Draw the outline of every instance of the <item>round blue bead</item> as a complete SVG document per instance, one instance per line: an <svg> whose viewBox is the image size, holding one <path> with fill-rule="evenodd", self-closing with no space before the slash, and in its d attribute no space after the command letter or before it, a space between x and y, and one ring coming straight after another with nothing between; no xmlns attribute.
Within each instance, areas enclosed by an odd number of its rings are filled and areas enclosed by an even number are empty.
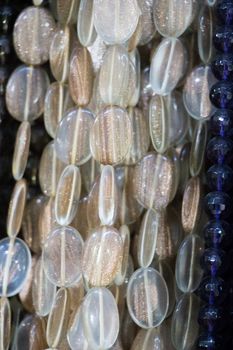
<svg viewBox="0 0 233 350"><path fill-rule="evenodd" d="M233 83L232 83L228 81L220 81L213 85L210 91L210 99L213 105L218 108L231 109L233 106Z"/></svg>
<svg viewBox="0 0 233 350"><path fill-rule="evenodd" d="M216 49L220 51L225 53L229 53L233 52L233 28L232 26L224 25L220 26L217 26L213 36L213 43Z"/></svg>
<svg viewBox="0 0 233 350"><path fill-rule="evenodd" d="M203 327L214 331L223 329L225 327L226 323L225 315L224 310L221 306L207 305L203 305L200 310L198 320L199 324Z"/></svg>
<svg viewBox="0 0 233 350"><path fill-rule="evenodd" d="M219 305L223 303L227 295L227 287L225 282L222 278L218 277L212 277L208 276L204 278L203 279L199 287L198 292L203 301L207 302L211 305Z"/></svg>
<svg viewBox="0 0 233 350"><path fill-rule="evenodd" d="M214 334L210 334L207 332L200 335L197 342L197 349L214 350L222 349L223 341L222 337L219 336Z"/></svg>
<svg viewBox="0 0 233 350"><path fill-rule="evenodd" d="M233 134L233 111L225 109L218 109L213 115L210 120L210 129L211 133L215 135L228 136L232 136Z"/></svg>
<svg viewBox="0 0 233 350"><path fill-rule="evenodd" d="M227 271L228 267L228 263L227 256L224 250L220 249L213 248L209 248L204 251L204 253L201 258L200 263L201 266L204 271L210 274L211 273L212 275L221 274Z"/></svg>
<svg viewBox="0 0 233 350"><path fill-rule="evenodd" d="M207 183L210 189L214 191L225 191L227 192L232 189L233 185L233 172L232 168L227 165L222 164L224 165L214 165L209 168L206 174Z"/></svg>
<svg viewBox="0 0 233 350"><path fill-rule="evenodd" d="M207 147L207 156L210 161L214 163L222 164L225 163L229 163L232 161L233 155L233 143L231 139L226 137L219 136L215 136L208 142Z"/></svg>
<svg viewBox="0 0 233 350"><path fill-rule="evenodd" d="M216 56L214 60L212 61L211 68L213 73L218 80L232 80L233 78L233 54L223 54Z"/></svg>
<svg viewBox="0 0 233 350"><path fill-rule="evenodd" d="M222 218L226 218L231 214L232 206L232 201L230 196L224 192L216 191L208 193L205 197L205 208L207 213L219 219Z"/></svg>
<svg viewBox="0 0 233 350"><path fill-rule="evenodd" d="M205 226L203 231L205 240L206 247L217 247L217 246L224 249L229 249L233 241L232 229L231 225L227 222L222 220L210 220Z"/></svg>
<svg viewBox="0 0 233 350"><path fill-rule="evenodd" d="M232 0L221 0L223 1L219 1L216 7L216 13L218 20L222 22L224 24L230 25L233 24L233 4Z"/></svg>

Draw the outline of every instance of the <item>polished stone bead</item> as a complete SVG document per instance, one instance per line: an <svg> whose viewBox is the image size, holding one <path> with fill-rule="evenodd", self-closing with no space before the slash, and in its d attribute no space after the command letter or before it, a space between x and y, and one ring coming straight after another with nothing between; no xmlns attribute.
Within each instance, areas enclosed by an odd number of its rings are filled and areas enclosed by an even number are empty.
<svg viewBox="0 0 233 350"><path fill-rule="evenodd" d="M12 31L16 15L15 12L14 8L8 5L1 5L0 8L0 34L6 34L11 32Z"/></svg>
<svg viewBox="0 0 233 350"><path fill-rule="evenodd" d="M233 106L233 84L232 82L224 81L220 81L213 85L210 91L210 99L213 105L218 108L230 108L230 110Z"/></svg>
<svg viewBox="0 0 233 350"><path fill-rule="evenodd" d="M214 60L212 61L211 68L213 73L218 80L232 80L233 76L233 55L231 54L222 54L217 56L216 56Z"/></svg>
<svg viewBox="0 0 233 350"><path fill-rule="evenodd" d="M223 1L219 1L216 7L216 13L218 20L224 24L231 25L233 24L233 4L232 0L221 0Z"/></svg>
<svg viewBox="0 0 233 350"><path fill-rule="evenodd" d="M230 224L227 222L222 220L215 221L217 220L210 220L205 226L203 231L205 240L206 247L214 247L218 246L219 248L228 249L231 245L233 240L232 233L232 228Z"/></svg>
<svg viewBox="0 0 233 350"><path fill-rule="evenodd" d="M233 52L233 27L231 26L217 26L213 36L213 42L216 49L220 51L225 53L229 53Z"/></svg>
<svg viewBox="0 0 233 350"><path fill-rule="evenodd" d="M214 191L225 191L227 192L232 189L233 185L233 172L232 168L227 165L221 164L223 165L214 165L209 168L206 174L207 183L210 189Z"/></svg>
<svg viewBox="0 0 233 350"><path fill-rule="evenodd" d="M221 346L222 342L222 338L212 334L204 333L200 335L198 340L197 343L197 349L214 350L222 349Z"/></svg>
<svg viewBox="0 0 233 350"><path fill-rule="evenodd" d="M215 135L228 136L232 136L233 134L233 111L226 109L218 109L212 116L210 120L210 129L211 133Z"/></svg>
<svg viewBox="0 0 233 350"><path fill-rule="evenodd" d="M228 266L228 261L227 256L224 250L220 249L212 248L207 248L201 258L200 263L201 266L203 270L207 273L211 273L211 275L221 274L225 272L227 270Z"/></svg>
<svg viewBox="0 0 233 350"><path fill-rule="evenodd" d="M220 306L208 305L208 304L202 306L199 313L198 321L201 326L208 329L211 329L212 331L219 330L223 329L226 324L225 314L225 310Z"/></svg>
<svg viewBox="0 0 233 350"><path fill-rule="evenodd" d="M224 303L223 302L227 295L228 290L227 286L225 282L222 278L218 277L210 277L208 276L203 279L201 283L198 291L200 296L203 301L207 302L212 305L220 305L218 304Z"/></svg>
<svg viewBox="0 0 233 350"><path fill-rule="evenodd" d="M232 207L232 202L231 197L227 194L223 192L217 191L216 191L208 193L205 197L205 208L207 213L218 218L224 218L228 217L231 213Z"/></svg>
<svg viewBox="0 0 233 350"><path fill-rule="evenodd" d="M221 164L225 163L229 163L232 161L233 155L233 141L229 138L224 137L220 136L216 136L210 140L207 145L207 156L208 158L211 162Z"/></svg>

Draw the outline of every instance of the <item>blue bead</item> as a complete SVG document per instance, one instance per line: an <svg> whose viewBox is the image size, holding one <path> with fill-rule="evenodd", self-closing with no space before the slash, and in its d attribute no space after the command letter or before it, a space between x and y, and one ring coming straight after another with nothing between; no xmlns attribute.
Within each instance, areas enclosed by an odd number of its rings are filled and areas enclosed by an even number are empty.
<svg viewBox="0 0 233 350"><path fill-rule="evenodd" d="M218 277L212 277L208 276L204 278L203 279L198 289L198 293L202 299L204 301L210 304L211 305L219 305L223 303L227 295L227 287L225 282L222 278Z"/></svg>
<svg viewBox="0 0 233 350"><path fill-rule="evenodd" d="M232 189L233 185L233 172L232 168L227 165L212 165L208 170L206 174L207 183L210 189L214 191L223 191L227 192Z"/></svg>
<svg viewBox="0 0 233 350"><path fill-rule="evenodd" d="M233 52L233 26L223 25L222 26L218 26L215 31L213 37L213 43L216 49L220 51L225 53L229 53Z"/></svg>
<svg viewBox="0 0 233 350"><path fill-rule="evenodd" d="M213 115L210 120L210 129L211 133L215 135L228 136L232 136L233 134L233 111L225 109L218 109Z"/></svg>
<svg viewBox="0 0 233 350"><path fill-rule="evenodd" d="M210 91L210 99L212 103L216 108L227 109L231 109L233 106L233 83L232 83L228 81L220 81L213 85Z"/></svg>
<svg viewBox="0 0 233 350"><path fill-rule="evenodd" d="M225 314L224 311L223 307L219 306L209 305L203 305L200 310L198 320L199 324L203 327L213 331L220 330L224 328L226 324Z"/></svg>
<svg viewBox="0 0 233 350"><path fill-rule="evenodd" d="M200 335L197 342L197 347L198 349L213 350L222 350L223 341L222 337L219 336L214 334L210 334L207 332Z"/></svg>
<svg viewBox="0 0 233 350"><path fill-rule="evenodd" d="M224 250L220 249L213 248L209 248L204 251L204 253L201 258L200 263L201 266L203 270L207 273L212 275L221 274L227 271L228 267L228 263L227 256Z"/></svg>
<svg viewBox="0 0 233 350"><path fill-rule="evenodd" d="M207 156L210 161L218 164L229 163L232 161L233 155L233 143L231 139L226 137L219 136L215 136L208 142L207 147Z"/></svg>
<svg viewBox="0 0 233 350"><path fill-rule="evenodd" d="M230 224L228 222L221 220L215 221L217 220L210 220L205 226L203 231L205 240L206 247L214 247L218 246L219 248L228 249L231 245L233 241L232 228Z"/></svg>
<svg viewBox="0 0 233 350"><path fill-rule="evenodd" d="M221 0L223 1L219 1L216 7L216 13L218 20L222 22L224 24L230 25L233 24L233 4L232 0Z"/></svg>
<svg viewBox="0 0 233 350"><path fill-rule="evenodd" d="M233 54L223 54L216 56L214 60L212 61L211 68L213 73L218 80L232 80L233 78Z"/></svg>
<svg viewBox="0 0 233 350"><path fill-rule="evenodd" d="M217 191L216 191L208 193L205 197L205 208L207 213L219 219L222 218L226 218L231 214L232 206L232 202L231 197L227 194L223 192Z"/></svg>

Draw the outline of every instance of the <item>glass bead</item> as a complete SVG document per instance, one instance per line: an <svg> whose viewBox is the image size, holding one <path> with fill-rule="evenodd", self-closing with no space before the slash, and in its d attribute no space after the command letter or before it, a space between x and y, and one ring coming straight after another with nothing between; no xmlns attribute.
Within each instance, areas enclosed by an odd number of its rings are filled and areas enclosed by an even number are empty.
<svg viewBox="0 0 233 350"><path fill-rule="evenodd" d="M97 34L94 25L94 14L93 9L94 1L92 0L91 1L85 0L81 0L80 2L78 15L77 24L77 32L80 43L85 47L89 46L93 44L97 36Z"/></svg>
<svg viewBox="0 0 233 350"><path fill-rule="evenodd" d="M16 13L14 7L6 4L1 4L0 11L0 33L3 34L11 34L15 20Z"/></svg>
<svg viewBox="0 0 233 350"><path fill-rule="evenodd" d="M200 325L205 328L209 328L215 331L217 331L221 329L223 329L226 324L226 320L224 318L224 310L223 308L219 306L209 305L204 305L200 310L198 320Z"/></svg>
<svg viewBox="0 0 233 350"><path fill-rule="evenodd" d="M173 38L165 38L156 49L153 55L151 60L150 77L150 83L153 90L156 94L163 95L167 95L175 88L179 81L183 76L185 72L186 66L187 53L185 48L183 44L179 39Z"/></svg>
<svg viewBox="0 0 233 350"><path fill-rule="evenodd" d="M109 44L119 44L124 43L131 37L135 30L137 26L138 20L141 13L139 6L135 0L119 0L115 1L103 0L94 0L94 22L95 28L97 32L104 41Z"/></svg>
<svg viewBox="0 0 233 350"><path fill-rule="evenodd" d="M201 185L200 178L198 177L191 177L187 183L187 184L184 191L182 205L181 217L182 223L183 228L186 233L190 233L194 231L200 218L201 210Z"/></svg>
<svg viewBox="0 0 233 350"><path fill-rule="evenodd" d="M133 51L129 52L129 56L131 60L131 62L130 66L133 67L134 64L135 69L130 69L130 80L134 81L131 83L133 84L129 84L129 90L130 94L127 94L127 98L128 106L133 107L134 107L138 104L140 96L141 80L141 60L139 51L136 47ZM131 79L131 75L132 75L132 79ZM132 96L130 96L131 94L132 92Z"/></svg>
<svg viewBox="0 0 233 350"><path fill-rule="evenodd" d="M199 298L194 294L184 294L179 300L174 311L172 318L171 335L173 344L175 348L180 350L191 349L195 342L198 335L199 326L198 325L198 315L200 303Z"/></svg>
<svg viewBox="0 0 233 350"><path fill-rule="evenodd" d="M49 50L52 38L54 33L55 27L55 23L53 18L48 10L42 7L33 7L35 6L27 8L21 12L15 23L13 35L14 45L16 53L20 60L27 64L32 65L36 65L45 63L49 58Z"/></svg>
<svg viewBox="0 0 233 350"><path fill-rule="evenodd" d="M3 65L7 64L10 60L11 56L11 52L13 51L11 40L9 36L5 35L0 35L0 45L1 53L0 60L0 64Z"/></svg>
<svg viewBox="0 0 233 350"><path fill-rule="evenodd" d="M161 324L166 316L168 309L169 303L169 299L168 290L165 282L163 278L158 271L150 267L148 268L141 268L135 271L130 278L129 283L127 289L127 304L129 312L131 316L134 321L139 327L147 329L149 328L153 328Z"/></svg>
<svg viewBox="0 0 233 350"><path fill-rule="evenodd" d="M191 144L189 143L184 143L180 151L179 156L180 170L181 168L180 175L179 184L178 188L178 192L183 194L184 191L186 187L189 177L190 173L189 168L189 159L191 147Z"/></svg>
<svg viewBox="0 0 233 350"><path fill-rule="evenodd" d="M73 321L71 326L68 331L67 336L68 341L69 345L72 350L81 349L90 350L92 349L89 345L86 337L84 333L84 323L82 317L82 304L78 309L76 313Z"/></svg>
<svg viewBox="0 0 233 350"><path fill-rule="evenodd" d="M27 121L23 121L18 129L15 142L13 158L12 163L12 173L15 180L19 180L23 177L24 173L27 163L29 152L30 143L31 137L31 127L29 122Z"/></svg>
<svg viewBox="0 0 233 350"><path fill-rule="evenodd" d="M122 240L123 246L123 256L122 260L121 267L115 278L114 283L117 285L122 285L124 282L126 276L128 264L129 257L130 241L130 231L127 225L122 225L119 230L120 235Z"/></svg>
<svg viewBox="0 0 233 350"><path fill-rule="evenodd" d="M209 332L207 333L202 333L199 337L197 343L197 348L200 349L205 349L214 350L221 349L221 345L223 344L223 340L222 337L217 334L209 334Z"/></svg>
<svg viewBox="0 0 233 350"><path fill-rule="evenodd" d="M46 331L46 339L49 347L54 348L58 347L62 341L62 340L66 335L68 327L68 323L70 314L70 302L69 291L65 288L60 288L57 292L54 299L51 310L49 314Z"/></svg>
<svg viewBox="0 0 233 350"><path fill-rule="evenodd" d="M91 130L90 137L90 145L92 154L95 159L99 162L103 164L109 164L111 165L119 163L123 161L129 151L132 140L132 128L131 123L126 110L120 107L116 106L108 106L98 114Z"/></svg>
<svg viewBox="0 0 233 350"><path fill-rule="evenodd" d="M229 110L222 109L218 109L213 115L210 120L210 130L212 134L216 135L227 136L231 136L233 133L233 111Z"/></svg>
<svg viewBox="0 0 233 350"><path fill-rule="evenodd" d="M64 0L51 0L50 5L51 5L51 9L55 17L62 25L67 24L72 24L76 23L77 19L78 9L79 5L79 1L77 0L66 0L64 3Z"/></svg>
<svg viewBox="0 0 233 350"><path fill-rule="evenodd" d="M83 47L76 47L73 51L71 56L69 72L69 88L71 96L74 102L79 106L86 106L90 101L92 93L94 74L93 72L91 56L87 48Z"/></svg>
<svg viewBox="0 0 233 350"><path fill-rule="evenodd" d="M216 56L214 60L212 61L211 68L213 73L218 80L232 80L233 78L233 58L232 54L222 54L217 56Z"/></svg>
<svg viewBox="0 0 233 350"><path fill-rule="evenodd" d="M225 109L232 108L233 106L233 85L231 81L220 81L213 85L211 89L210 90L210 99L212 103L216 108Z"/></svg>
<svg viewBox="0 0 233 350"><path fill-rule="evenodd" d="M203 63L208 64L210 61L212 57L213 43L212 45L213 27L213 12L210 6L204 5L203 5L200 11L198 18L198 52L200 57L203 62Z"/></svg>
<svg viewBox="0 0 233 350"><path fill-rule="evenodd" d="M26 315L21 322L18 327L17 331L16 344L16 348L19 349L31 349L36 350L45 349L47 346L45 335L46 320L42 319L35 315Z"/></svg>
<svg viewBox="0 0 233 350"><path fill-rule="evenodd" d="M233 143L231 139L226 137L219 136L215 136L208 142L206 151L208 159L213 163L223 164L225 163L227 164L231 163L233 156L232 151L233 153Z"/></svg>
<svg viewBox="0 0 233 350"><path fill-rule="evenodd" d="M75 108L68 111L61 121L58 127L55 140L55 148L57 156L62 161L67 164L82 165L90 159L91 155L89 143L90 131L94 121L94 117L93 113L89 110L84 108Z"/></svg>
<svg viewBox="0 0 233 350"><path fill-rule="evenodd" d="M192 234L187 236L181 244L177 255L176 262L176 270L175 268L176 282L179 289L184 293L192 293L198 288L201 281L203 275L203 271L200 265L200 259L204 251L204 242L200 237L195 234Z"/></svg>
<svg viewBox="0 0 233 350"><path fill-rule="evenodd" d="M92 231L91 234L84 244L84 248L82 262L82 269L83 275L87 282L93 286L107 286L113 281L121 266L123 255L123 244L121 236L119 232L114 228L110 226L102 226Z"/></svg>
<svg viewBox="0 0 233 350"><path fill-rule="evenodd" d="M232 202L231 197L227 194L223 192L217 191L216 191L208 193L205 197L205 208L208 214L215 216L219 218L225 218L229 217L230 214L232 209Z"/></svg>
<svg viewBox="0 0 233 350"><path fill-rule="evenodd" d="M224 250L213 248L209 248L204 251L204 252L201 258L200 263L203 270L208 273L217 274L215 273L221 274L227 271L228 266L228 262L226 254Z"/></svg>
<svg viewBox="0 0 233 350"><path fill-rule="evenodd" d="M30 271L26 281L18 296L19 296L19 300L25 310L30 313L34 313L35 312L32 300L32 285L35 267L36 263L38 259L36 255L32 256L32 263Z"/></svg>
<svg viewBox="0 0 233 350"><path fill-rule="evenodd" d="M55 213L55 201L54 197L48 197L43 204L38 219L38 227L40 238L40 245L41 249L42 249L46 240L49 235L50 232L59 227L58 223L56 222Z"/></svg>
<svg viewBox="0 0 233 350"><path fill-rule="evenodd" d="M0 296L13 296L19 293L27 279L31 268L31 255L29 250L25 243L21 239L17 238L10 240L9 238L5 238L0 241Z"/></svg>
<svg viewBox="0 0 233 350"><path fill-rule="evenodd" d="M195 7L195 2L192 0L184 1L186 0L176 0L174 3L174 0L164 0L166 1L155 0L153 5L154 11L154 19L155 25L158 31L162 36L169 37L178 37L184 33L187 28L191 23L193 19L193 14Z"/></svg>
<svg viewBox="0 0 233 350"><path fill-rule="evenodd" d="M44 194L48 196L55 196L59 179L62 172L65 167L65 165L60 159L59 160L55 151L55 145L53 141L51 141L44 149L40 160L39 171L39 181L41 189Z"/></svg>
<svg viewBox="0 0 233 350"><path fill-rule="evenodd" d="M10 238L13 238L17 236L21 227L24 211L26 201L27 189L27 183L25 179L20 179L22 180L17 181L14 187L11 197L8 210L7 220L6 225L7 233Z"/></svg>
<svg viewBox="0 0 233 350"><path fill-rule="evenodd" d="M198 122L195 126L193 138L192 143L189 160L190 172L192 176L198 176L201 171L203 165L205 150L207 138L207 127L206 123L202 122Z"/></svg>
<svg viewBox="0 0 233 350"><path fill-rule="evenodd" d="M218 20L227 25L232 25L233 23L233 5L231 1L232 0L222 0L218 2L216 6L216 12Z"/></svg>
<svg viewBox="0 0 233 350"><path fill-rule="evenodd" d="M100 177L99 175L93 184L91 188L87 198L87 204L86 209L87 217L88 229L90 230L100 226L102 224L101 223L98 212L99 192L100 181Z"/></svg>
<svg viewBox="0 0 233 350"><path fill-rule="evenodd" d="M6 102L7 108L12 117L21 122L25 120L31 122L39 117L43 113L44 105L44 100L46 91L49 84L49 80L47 74L44 69L38 67L26 66L22 65L15 69L11 75L8 81L6 89Z"/></svg>
<svg viewBox="0 0 233 350"><path fill-rule="evenodd" d="M0 342L2 349L8 349L10 344L11 336L11 311L10 304L8 299L3 297L4 298L0 298L0 336L1 342Z"/></svg>
<svg viewBox="0 0 233 350"><path fill-rule="evenodd" d="M42 255L43 261L44 270L49 280L54 284L58 286L64 286L66 287L71 286L76 283L81 279L81 264L83 249L83 242L82 238L78 232L74 228L70 227L59 227L50 232L48 237L44 244Z"/></svg>
<svg viewBox="0 0 233 350"><path fill-rule="evenodd" d="M98 72L102 65L104 56L107 50L107 45L101 38L97 33L97 36L93 44L92 45L87 47L87 48L91 55L94 72L95 74Z"/></svg>
<svg viewBox="0 0 233 350"><path fill-rule="evenodd" d="M81 189L81 176L79 168L73 165L68 165L63 171L60 177L57 187L55 201L55 215L57 223L62 226L69 225L75 217L77 211L78 205Z"/></svg>
<svg viewBox="0 0 233 350"><path fill-rule="evenodd" d="M115 342L117 338L119 331L119 316L117 307L116 302L112 294L108 289L104 288L93 288L87 294L82 305L82 318L84 326L84 333L88 340L89 345L93 348L97 350L106 349L112 346Z"/></svg>
<svg viewBox="0 0 233 350"><path fill-rule="evenodd" d="M218 190L219 191L223 191L227 192L231 190L233 186L233 172L232 168L227 165L222 164L224 165L214 165L209 168L206 174L207 182L208 185L210 189L214 191Z"/></svg>
<svg viewBox="0 0 233 350"><path fill-rule="evenodd" d="M33 303L35 310L36 314L40 316L41 317L48 315L51 309L56 293L56 286L49 281L45 274L41 258L39 258L36 264L33 278L32 287L32 295Z"/></svg>
<svg viewBox="0 0 233 350"><path fill-rule="evenodd" d="M217 246L224 249L228 249L230 245L231 247L232 241L232 236L231 232L232 230L231 226L228 222L221 220L210 220L205 226L203 230L204 233L205 243L207 247L213 247Z"/></svg>
<svg viewBox="0 0 233 350"><path fill-rule="evenodd" d="M184 105L188 113L194 118L198 120L204 120L208 118L213 111L213 107L210 101L209 94L210 89L216 80L213 75L209 66L202 66L202 65L194 68L188 76L185 84L183 90L183 97Z"/></svg>
<svg viewBox="0 0 233 350"><path fill-rule="evenodd" d="M81 304L85 294L84 284L83 280L81 280L73 286L71 287L69 287L70 303L70 308L72 312L72 314L69 324L71 324L71 318L73 321L74 317L74 314L77 311ZM73 312L74 310L74 313Z"/></svg>
<svg viewBox="0 0 233 350"><path fill-rule="evenodd" d="M80 167L80 169L82 180L82 184L87 192L89 193L95 181L100 174L100 171L101 165L97 162L95 160L92 156L89 161L88 161Z"/></svg>
<svg viewBox="0 0 233 350"><path fill-rule="evenodd" d="M139 43L139 45L144 45L150 42L151 40L154 36L156 32L155 26L153 18L153 13L154 1L152 0L143 0L138 2L141 12L140 21L141 19L141 33Z"/></svg>
<svg viewBox="0 0 233 350"><path fill-rule="evenodd" d="M233 35L232 28L233 27L225 25L227 26L216 26L213 35L213 43L216 49L224 53L232 53L233 51Z"/></svg>
<svg viewBox="0 0 233 350"><path fill-rule="evenodd" d="M212 277L206 276L202 281L199 288L199 292L200 296L204 301L210 303L208 304L213 304L217 305L222 304L227 294L227 287L225 282L222 278L218 277Z"/></svg>

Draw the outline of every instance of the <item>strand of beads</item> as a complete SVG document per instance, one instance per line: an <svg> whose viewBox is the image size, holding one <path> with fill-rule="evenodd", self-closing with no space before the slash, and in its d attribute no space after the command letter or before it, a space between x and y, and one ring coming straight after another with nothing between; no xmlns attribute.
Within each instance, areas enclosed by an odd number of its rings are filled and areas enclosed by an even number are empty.
<svg viewBox="0 0 233 350"><path fill-rule="evenodd" d="M232 85L231 81L232 77L231 69L232 63L232 44L230 39L233 34L232 23L232 1L219 1L215 11L216 17L219 21L219 26L216 27L213 37L213 43L217 51L217 54L212 62L211 68L214 75L219 81L210 89L210 100L217 109L210 119L210 126L211 138L208 143L206 151L207 159L212 164L209 168L206 174L207 184L211 192L206 195L205 200L206 212L210 215L211 219L205 227L204 232L206 249L202 259L202 266L205 272L205 276L200 287L200 293L202 298L205 303L200 310L199 320L202 327L202 332L199 338L198 345L198 349L211 349L232 348L231 338L225 335L224 329L229 313L224 306L224 302L228 304L229 300L226 287L230 281L228 276L227 255L232 243L230 236L231 228L228 221L232 211L232 203L231 198L228 193L232 187L232 181L233 171L230 165L232 160L232 142L231 138L232 128Z"/></svg>

